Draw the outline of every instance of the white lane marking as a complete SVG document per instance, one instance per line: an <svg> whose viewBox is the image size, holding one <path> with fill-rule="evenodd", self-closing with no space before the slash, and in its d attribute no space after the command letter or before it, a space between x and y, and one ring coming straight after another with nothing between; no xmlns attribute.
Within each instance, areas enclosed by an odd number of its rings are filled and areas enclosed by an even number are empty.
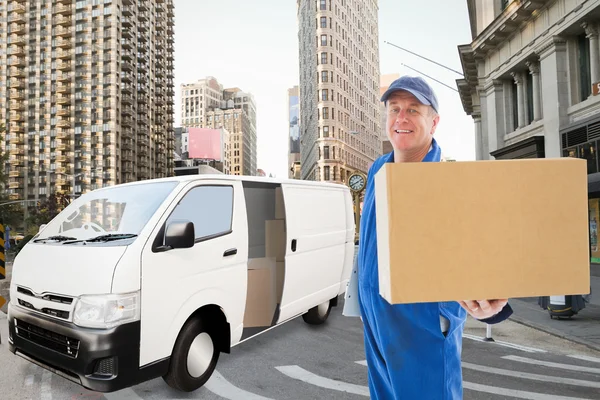
<svg viewBox="0 0 600 400"><path fill-rule="evenodd" d="M535 348L516 344L502 341L496 341L486 343L494 344L527 352L532 353L545 353L548 351L544 350ZM484 338L468 334L463 334L463 337L473 340L481 342L486 342Z"/></svg>
<svg viewBox="0 0 600 400"><path fill-rule="evenodd" d="M126 388L115 392L107 393L103 393L104 397L108 400L142 400L132 388Z"/></svg>
<svg viewBox="0 0 600 400"><path fill-rule="evenodd" d="M534 400L587 400L582 398L559 396L524 391L511 389L501 388L468 382L464 382L462 386L466 389L481 392L523 399Z"/></svg>
<svg viewBox="0 0 600 400"><path fill-rule="evenodd" d="M41 371L41 368L39 367L35 364L31 363L27 368L27 370L28 374L27 374L24 382L25 386L30 386L34 384L35 380L35 376L36 372Z"/></svg>
<svg viewBox="0 0 600 400"><path fill-rule="evenodd" d="M368 397L370 395L368 386L352 384L338 381L320 376L312 373L296 365L292 365L288 366L284 366L276 367L277 370L290 377L316 386L328 389L360 395Z"/></svg>
<svg viewBox="0 0 600 400"><path fill-rule="evenodd" d="M25 379L25 386L31 386L34 382L34 375L27 375Z"/></svg>
<svg viewBox="0 0 600 400"><path fill-rule="evenodd" d="M246 391L235 386L226 380L220 373L215 370L210 378L204 386L207 389L221 397L231 400L273 400L268 398Z"/></svg>
<svg viewBox="0 0 600 400"><path fill-rule="evenodd" d="M574 371L585 372L597 374L600 374L600 368L595 368L566 364L537 360L527 358L518 356L504 356L501 358L505 359L539 366L543 366Z"/></svg>
<svg viewBox="0 0 600 400"><path fill-rule="evenodd" d="M596 382L574 379L542 375L522 372L491 367L464 362L462 364L463 368L469 369L482 372L512 377L553 383L595 388L600 388L600 382Z"/></svg>
<svg viewBox="0 0 600 400"><path fill-rule="evenodd" d="M569 357L582 360L591 362L600 363L600 358L583 355L568 355L568 357Z"/></svg>
<svg viewBox="0 0 600 400"><path fill-rule="evenodd" d="M359 361L354 362L360 365L367 366L367 362L366 360L363 360Z"/></svg>
<svg viewBox="0 0 600 400"><path fill-rule="evenodd" d="M52 376L52 372L51 372L47 370L43 370L42 378L41 393L41 400L52 400L51 385Z"/></svg>

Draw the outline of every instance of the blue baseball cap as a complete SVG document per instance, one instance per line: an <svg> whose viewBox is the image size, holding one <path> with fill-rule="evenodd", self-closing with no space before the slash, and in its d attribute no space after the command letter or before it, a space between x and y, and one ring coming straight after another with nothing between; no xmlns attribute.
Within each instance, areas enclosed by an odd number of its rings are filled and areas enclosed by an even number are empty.
<svg viewBox="0 0 600 400"><path fill-rule="evenodd" d="M437 98L433 90L423 78L407 76L402 76L393 82L382 96L381 101L385 103L392 93L401 90L407 91L411 93L424 105L429 105L437 112L439 111Z"/></svg>

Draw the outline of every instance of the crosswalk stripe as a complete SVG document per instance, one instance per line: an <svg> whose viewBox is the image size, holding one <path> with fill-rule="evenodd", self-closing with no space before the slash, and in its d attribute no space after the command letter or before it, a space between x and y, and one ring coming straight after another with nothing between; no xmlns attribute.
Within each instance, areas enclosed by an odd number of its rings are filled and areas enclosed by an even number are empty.
<svg viewBox="0 0 600 400"><path fill-rule="evenodd" d="M503 359L541 366L575 371L592 373L596 374L600 374L600 368L585 367L581 366L566 364L544 361L531 359L523 357L517 356L502 356Z"/></svg>
<svg viewBox="0 0 600 400"><path fill-rule="evenodd" d="M360 365L367 366L367 361L365 360L361 360L363 361L356 361L355 363L359 364Z"/></svg>
<svg viewBox="0 0 600 400"><path fill-rule="evenodd" d="M468 382L464 382L463 386L465 389L492 394L514 397L514 398L532 400L586 400L588 399L574 397L558 396L547 394L510 389L496 387Z"/></svg>
<svg viewBox="0 0 600 400"><path fill-rule="evenodd" d="M204 387L219 396L229 400L273 400L268 398L246 391L235 386L226 380L220 373L215 370L210 378Z"/></svg>
<svg viewBox="0 0 600 400"><path fill-rule="evenodd" d="M569 357L582 360L591 362L600 363L600 358L583 355L568 355L568 357Z"/></svg>
<svg viewBox="0 0 600 400"><path fill-rule="evenodd" d="M484 338L469 334L463 334L463 338L467 338L473 340L483 342L494 344L527 352L532 353L545 353L548 351L544 350L535 348L516 344L507 342L494 340L493 342L487 342Z"/></svg>
<svg viewBox="0 0 600 400"><path fill-rule="evenodd" d="M327 378L314 374L296 365L291 365L289 366L284 366L276 367L277 370L290 377L319 387L365 396L369 397L369 388L366 386L359 385L342 382Z"/></svg>
<svg viewBox="0 0 600 400"><path fill-rule="evenodd" d="M469 369L481 372L489 373L506 376L552 383L563 384L585 387L600 388L600 382L594 382L582 380L559 377L554 377L543 375L522 372L491 367L464 362L462 364L463 368Z"/></svg>

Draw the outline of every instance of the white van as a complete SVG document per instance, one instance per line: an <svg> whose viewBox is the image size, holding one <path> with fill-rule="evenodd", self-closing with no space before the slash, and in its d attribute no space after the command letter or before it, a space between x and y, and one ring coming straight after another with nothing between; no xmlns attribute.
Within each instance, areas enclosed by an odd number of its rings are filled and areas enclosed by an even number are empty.
<svg viewBox="0 0 600 400"><path fill-rule="evenodd" d="M111 392L160 376L171 386L182 391L192 391L205 384L215 368L220 352L229 353L232 347L266 330L301 315L310 324L322 324L346 289L352 267L355 229L351 196L346 185L315 182L220 175L195 175L142 181L95 190L78 198L42 229L23 249L14 262L8 313L10 350L14 353L94 391Z"/></svg>

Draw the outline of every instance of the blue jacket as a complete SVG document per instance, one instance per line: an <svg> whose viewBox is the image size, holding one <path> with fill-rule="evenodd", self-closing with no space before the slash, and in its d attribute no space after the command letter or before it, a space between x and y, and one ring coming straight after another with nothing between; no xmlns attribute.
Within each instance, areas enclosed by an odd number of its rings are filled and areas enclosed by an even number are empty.
<svg viewBox="0 0 600 400"><path fill-rule="evenodd" d="M358 262L358 300L364 328L364 338L371 398L376 400L409 399L431 400L462 399L462 372L461 367L462 335L467 313L457 302L426 303L391 305L379 295L374 180L374 176L384 163L394 161L392 152L377 159L369 170L361 220ZM432 147L422 162L440 162L441 150L434 139ZM499 314L482 322L497 323L506 319L513 312L508 304ZM440 315L451 322L446 336L441 330Z"/></svg>

